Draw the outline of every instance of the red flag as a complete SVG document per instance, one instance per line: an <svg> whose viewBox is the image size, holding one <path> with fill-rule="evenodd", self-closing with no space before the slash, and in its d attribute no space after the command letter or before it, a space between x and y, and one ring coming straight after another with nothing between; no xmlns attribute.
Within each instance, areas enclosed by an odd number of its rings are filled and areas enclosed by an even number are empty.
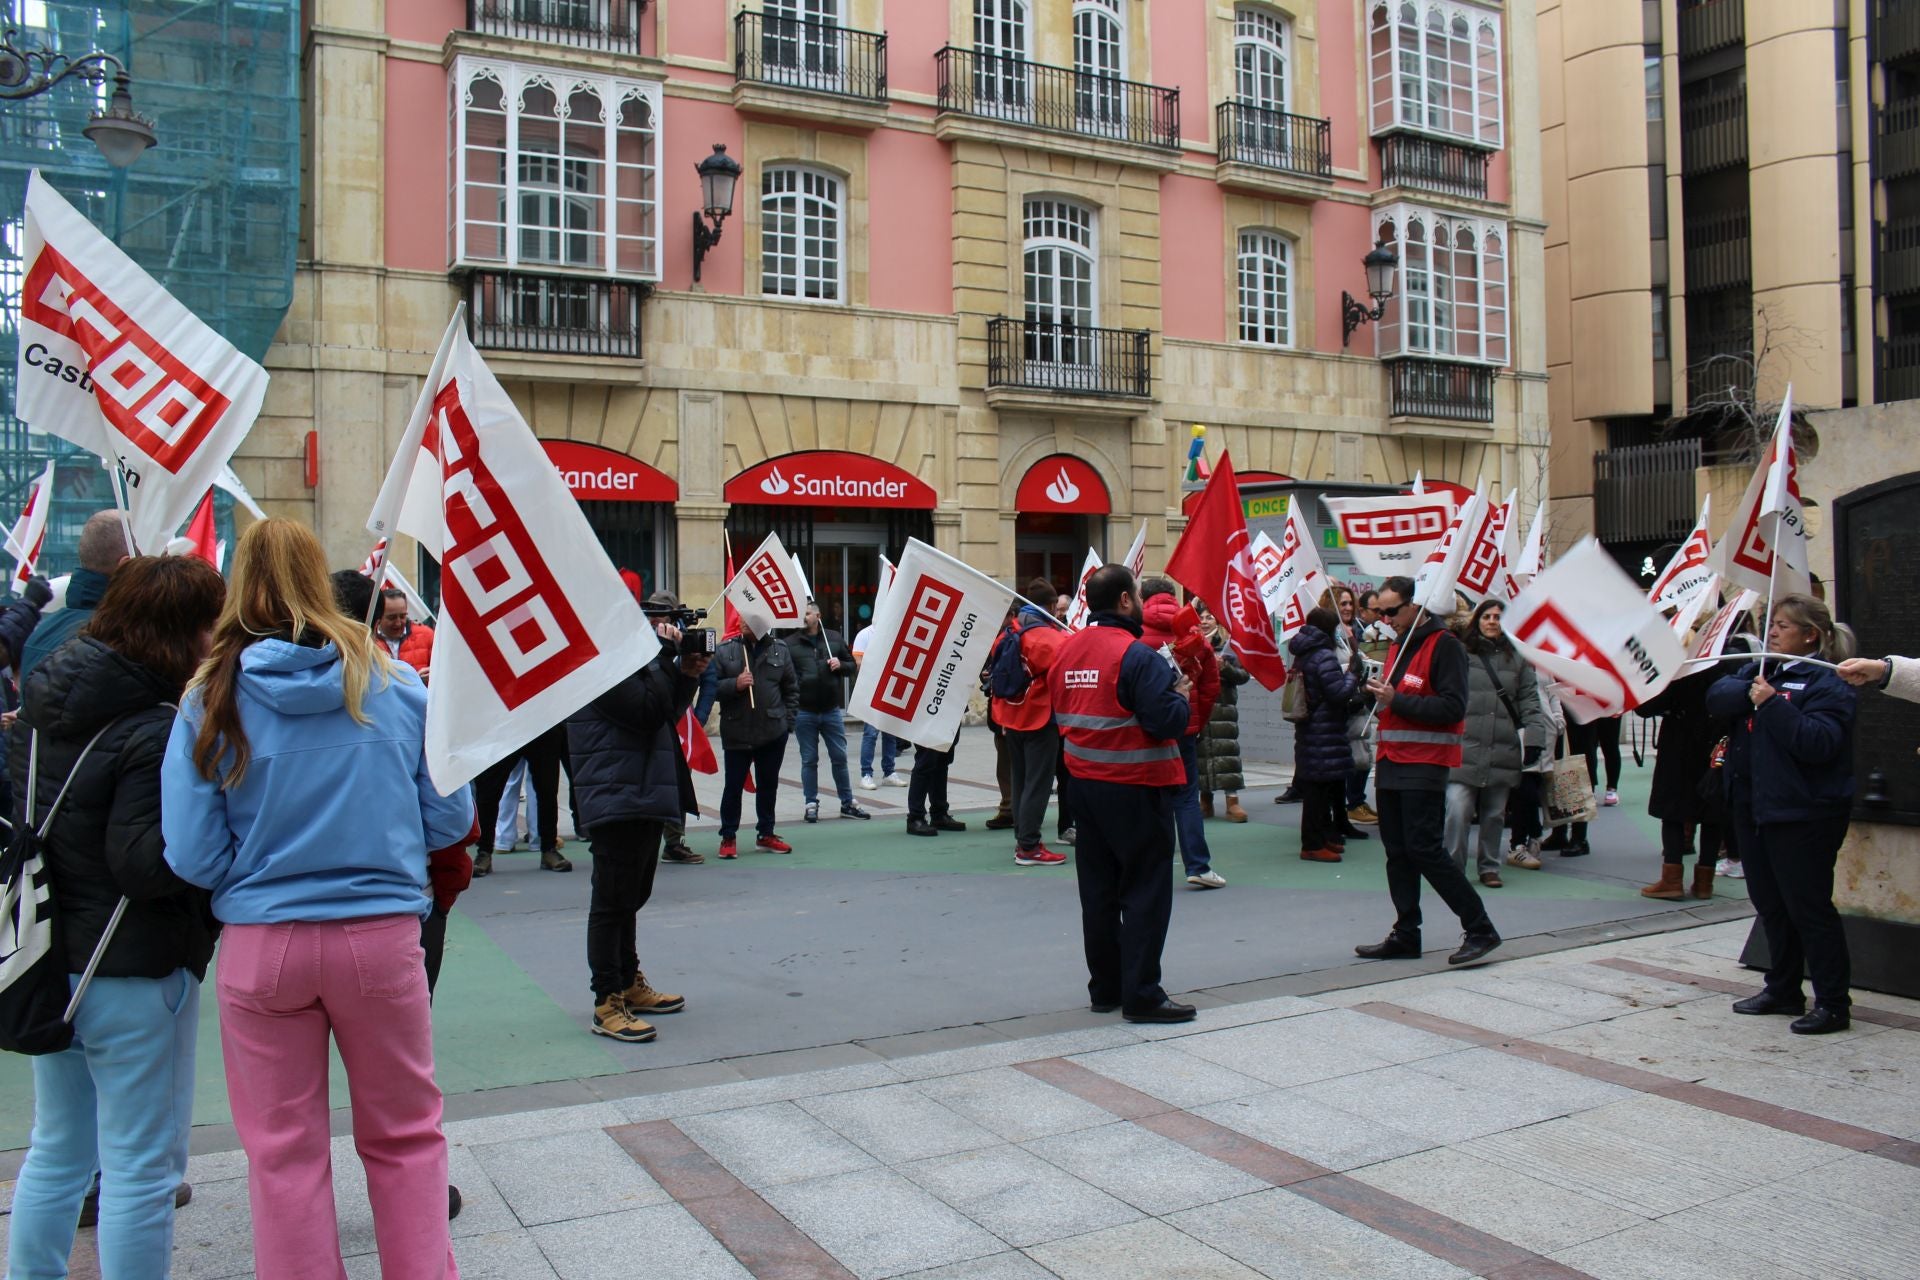
<svg viewBox="0 0 1920 1280"><path fill-rule="evenodd" d="M215 515L213 490L209 489L190 520L184 536L193 543L192 555L205 561L219 571L221 557Z"/></svg>
<svg viewBox="0 0 1920 1280"><path fill-rule="evenodd" d="M719 772L719 765L707 734L695 720L693 712L690 707L680 721L678 735L681 748L691 770L703 774L713 774Z"/></svg>
<svg viewBox="0 0 1920 1280"><path fill-rule="evenodd" d="M1230 457L1223 455L1198 503L1166 569L1169 576L1210 605L1227 628L1229 640L1249 672L1268 690L1277 690L1285 683L1286 671L1267 607L1261 596L1253 566L1249 538Z"/></svg>

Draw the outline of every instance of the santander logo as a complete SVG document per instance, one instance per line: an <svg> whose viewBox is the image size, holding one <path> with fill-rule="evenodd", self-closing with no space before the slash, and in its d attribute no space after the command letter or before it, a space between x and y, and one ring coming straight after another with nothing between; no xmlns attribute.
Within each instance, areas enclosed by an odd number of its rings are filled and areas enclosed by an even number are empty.
<svg viewBox="0 0 1920 1280"><path fill-rule="evenodd" d="M1064 506L1077 500L1081 494L1080 488L1074 483L1063 464L1056 476L1046 487L1044 491L1047 497L1056 504Z"/></svg>
<svg viewBox="0 0 1920 1280"><path fill-rule="evenodd" d="M763 492L771 496L782 496L790 492L791 486L777 467L770 470L768 474L760 481L760 487Z"/></svg>

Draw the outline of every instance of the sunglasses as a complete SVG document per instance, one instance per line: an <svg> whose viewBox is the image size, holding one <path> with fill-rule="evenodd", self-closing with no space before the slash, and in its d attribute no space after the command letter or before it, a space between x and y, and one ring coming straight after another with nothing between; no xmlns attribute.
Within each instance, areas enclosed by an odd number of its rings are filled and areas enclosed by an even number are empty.
<svg viewBox="0 0 1920 1280"><path fill-rule="evenodd" d="M1379 604L1374 606L1376 612L1384 616L1391 616L1413 606L1411 601L1404 601L1391 606Z"/></svg>

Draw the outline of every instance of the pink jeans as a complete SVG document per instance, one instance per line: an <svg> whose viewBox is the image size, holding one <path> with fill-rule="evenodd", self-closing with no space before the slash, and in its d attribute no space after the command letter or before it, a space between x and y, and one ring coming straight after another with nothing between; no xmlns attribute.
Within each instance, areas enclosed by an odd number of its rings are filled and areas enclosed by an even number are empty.
<svg viewBox="0 0 1920 1280"><path fill-rule="evenodd" d="M435 1082L428 997L417 917L391 915L333 922L226 926L216 971L223 1051L234 1123L247 1154L257 1273L280 1280L345 1280L331 1179L327 1040L331 1031L347 1071L355 1146L365 1167L382 1274L412 1280L457 1280L447 1217L447 1147L440 1125L443 1099Z"/></svg>

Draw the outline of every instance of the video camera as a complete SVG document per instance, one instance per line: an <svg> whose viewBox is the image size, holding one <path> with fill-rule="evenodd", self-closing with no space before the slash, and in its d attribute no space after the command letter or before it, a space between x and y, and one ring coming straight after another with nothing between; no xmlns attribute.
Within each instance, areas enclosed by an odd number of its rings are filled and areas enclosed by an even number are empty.
<svg viewBox="0 0 1920 1280"><path fill-rule="evenodd" d="M677 627L681 633L680 650L682 654L711 655L717 650L717 637L712 629L695 625L707 619L707 610L681 606L670 609L643 605L643 611L651 622L664 622Z"/></svg>

